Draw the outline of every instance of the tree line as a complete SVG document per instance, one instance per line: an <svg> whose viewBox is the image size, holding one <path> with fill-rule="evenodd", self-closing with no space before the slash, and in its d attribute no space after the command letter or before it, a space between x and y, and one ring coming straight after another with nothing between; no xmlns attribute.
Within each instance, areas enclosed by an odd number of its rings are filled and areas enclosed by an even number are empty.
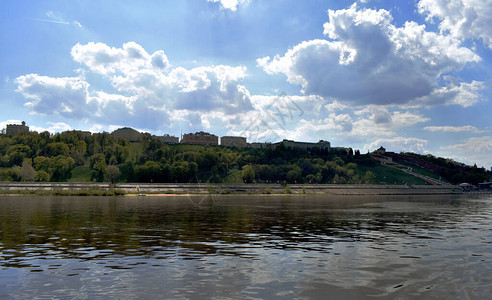
<svg viewBox="0 0 492 300"><path fill-rule="evenodd" d="M90 181L159 182L250 182L311 183L358 183L373 182L374 174L357 174L357 165L353 161L353 153L314 149L309 151L289 149L280 146L275 149L265 149L210 147L191 145L168 145L145 133L142 142L132 143L122 137L116 141L111 133L100 133L85 135L77 131L68 131L53 135L48 132L26 132L12 137L0 135L0 181L67 181L71 179L74 171L77 167L84 167L90 171Z"/></svg>
<svg viewBox="0 0 492 300"><path fill-rule="evenodd" d="M12 137L0 135L0 181L70 181L74 174L82 172L83 181L188 183L187 182L237 183L241 182L284 183L335 183L339 184L392 183L369 167L374 164L368 155L361 155L359 151L350 151L316 148L309 150L285 148L282 144L273 149L233 148L191 145L168 145L145 133L141 142L134 143L122 138L115 140L112 134L104 132L87 135L77 131L68 131L52 135L48 132L26 132ZM478 168L470 168L467 172L480 175L468 176L475 185L491 174ZM458 180L451 164L447 162L442 175L450 174L450 182L454 183Z"/></svg>

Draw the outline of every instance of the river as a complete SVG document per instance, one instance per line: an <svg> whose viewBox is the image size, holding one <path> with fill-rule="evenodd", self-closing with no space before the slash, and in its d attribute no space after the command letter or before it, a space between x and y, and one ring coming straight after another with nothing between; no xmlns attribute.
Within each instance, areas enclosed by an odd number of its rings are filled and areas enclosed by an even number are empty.
<svg viewBox="0 0 492 300"><path fill-rule="evenodd" d="M492 195L384 196L336 196L305 195L211 196L119 197L71 197L9 196L0 198L0 299L311 299L489 299L492 292Z"/></svg>

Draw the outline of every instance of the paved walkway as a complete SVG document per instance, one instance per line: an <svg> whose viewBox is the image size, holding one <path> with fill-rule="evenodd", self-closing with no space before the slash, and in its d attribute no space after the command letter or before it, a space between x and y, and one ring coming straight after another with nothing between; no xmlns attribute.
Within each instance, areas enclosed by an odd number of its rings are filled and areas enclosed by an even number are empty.
<svg viewBox="0 0 492 300"><path fill-rule="evenodd" d="M390 158L380 154L371 154L371 157L377 161L378 161L382 164L381 165L385 166L402 171L408 174L421 179L430 184L435 185L448 185L450 184L441 180L424 175L414 172L412 167L411 167L396 163Z"/></svg>

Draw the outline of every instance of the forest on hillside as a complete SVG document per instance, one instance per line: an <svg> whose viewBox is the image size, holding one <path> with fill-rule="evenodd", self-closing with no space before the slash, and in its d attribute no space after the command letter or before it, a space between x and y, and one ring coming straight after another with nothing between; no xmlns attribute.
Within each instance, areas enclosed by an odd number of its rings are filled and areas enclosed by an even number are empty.
<svg viewBox="0 0 492 300"><path fill-rule="evenodd" d="M68 131L53 135L48 132L26 132L12 137L0 136L0 181L65 181L156 182L186 182L238 183L242 182L283 183L348 183L355 184L374 183L397 184L426 184L419 179L399 171L382 166L368 155L361 155L358 151L352 152L319 149L305 150L287 149L282 146L272 149L233 148L178 144L174 145L165 144L145 133L142 142L129 142L125 139L115 140L110 133L98 133L90 135L84 135L76 131ZM482 168L473 167L431 156L420 156L412 153L420 160L426 160L439 167L431 175L438 176L454 184L465 182L475 184L492 178L492 173Z"/></svg>

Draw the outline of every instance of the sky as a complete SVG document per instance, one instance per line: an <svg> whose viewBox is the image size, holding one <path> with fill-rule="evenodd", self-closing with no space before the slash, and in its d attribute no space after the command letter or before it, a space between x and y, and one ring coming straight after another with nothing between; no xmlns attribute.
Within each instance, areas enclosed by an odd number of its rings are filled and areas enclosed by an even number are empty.
<svg viewBox="0 0 492 300"><path fill-rule="evenodd" d="M0 7L0 126L25 121L31 130L57 132L68 130L112 131L125 126L159 135L206 131L220 136L237 135L246 137L249 142L276 142L286 138L298 141L330 141L332 146L351 147L365 153L383 146L389 151L431 154L486 168L492 168L492 0L366 0L362 1L326 0L158 0L135 1L49 0L42 1L2 0Z"/></svg>

